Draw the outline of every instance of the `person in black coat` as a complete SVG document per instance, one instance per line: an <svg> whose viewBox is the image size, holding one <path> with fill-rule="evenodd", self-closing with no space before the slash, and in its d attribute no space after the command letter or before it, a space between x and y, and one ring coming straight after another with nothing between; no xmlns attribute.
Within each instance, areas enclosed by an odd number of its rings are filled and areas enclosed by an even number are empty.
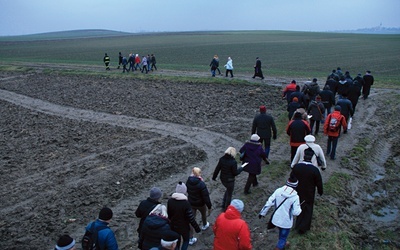
<svg viewBox="0 0 400 250"><path fill-rule="evenodd" d="M351 83L348 92L348 98L351 102L353 107L353 114L355 111L355 107L357 106L358 100L361 95L361 89L363 80L361 76L360 77L360 73L353 81L352 85ZM362 82L359 82L360 81Z"/></svg>
<svg viewBox="0 0 400 250"><path fill-rule="evenodd" d="M294 97L290 103L288 105L287 109L288 113L288 117L289 121L291 120L295 112L299 107L300 109L300 103L299 105L298 98L296 97Z"/></svg>
<svg viewBox="0 0 400 250"><path fill-rule="evenodd" d="M300 91L300 86L298 85L296 85L296 91L290 94L290 102L292 102L294 97L297 97L298 98L298 102L300 105L301 106L305 107L307 101L305 96L303 92Z"/></svg>
<svg viewBox="0 0 400 250"><path fill-rule="evenodd" d="M286 128L286 132L290 137L291 154L291 158L290 161L292 162L297 150L297 149L300 145L305 143L304 137L309 134L310 134L311 130L308 122L303 119L301 113L296 111L294 114L293 118L288 124Z"/></svg>
<svg viewBox="0 0 400 250"><path fill-rule="evenodd" d="M346 79L344 75L340 77L339 83L337 89L337 94L339 95L339 99L343 94L348 94L349 83Z"/></svg>
<svg viewBox="0 0 400 250"><path fill-rule="evenodd" d="M138 207L135 212L136 217L140 218L140 220L139 225L137 229L138 235L138 246L140 250L141 248L142 241L141 236L141 229L144 222L144 221L151 211L160 203L159 199L160 200L162 196L162 194L161 190L157 187L152 187L154 188L151 188L149 197L145 200L141 201Z"/></svg>
<svg viewBox="0 0 400 250"><path fill-rule="evenodd" d="M370 89L374 82L374 78L371 74L371 71L367 70L365 75L363 77L364 83L362 91L364 100L367 99L370 93Z"/></svg>
<svg viewBox="0 0 400 250"><path fill-rule="evenodd" d="M323 103L325 110L324 118L325 117L331 113L331 111L332 107L335 106L335 97L334 93L330 90L330 86L329 85L325 85L323 89L320 93L321 101Z"/></svg>
<svg viewBox="0 0 400 250"><path fill-rule="evenodd" d="M162 237L171 230L168 218L167 209L164 205L158 204L149 214L144 221L141 231L141 236L143 241L141 250L148 250L154 247L159 247Z"/></svg>
<svg viewBox="0 0 400 250"><path fill-rule="evenodd" d="M179 182L176 187L176 192L172 194L170 199L168 200L167 205L168 217L170 221L170 225L172 230L180 234L183 240L181 249L181 240L178 240L177 249L187 250L189 244L193 244L198 240L195 238L190 238L190 224L198 234L201 230L198 224L195 219L191 206L186 195L187 191L187 188L184 182Z"/></svg>
<svg viewBox="0 0 400 250"><path fill-rule="evenodd" d="M319 169L310 162L314 154L313 150L309 148L304 151L304 161L301 162L295 165L292 170L292 174L298 179L297 191L300 198L301 207L302 213L296 218L295 228L299 234L303 234L311 228L311 224L312 218L314 201L315 197L315 188L321 196L323 193L323 187L322 178Z"/></svg>
<svg viewBox="0 0 400 250"><path fill-rule="evenodd" d="M261 77L259 78L264 79L263 72L262 74L261 64L262 64L260 59L258 58L260 57L256 57L256 63L254 67L255 72L254 73L253 78L252 76L253 80L255 77Z"/></svg>
<svg viewBox="0 0 400 250"><path fill-rule="evenodd" d="M266 156L267 159L269 156L271 140L271 136L274 140L277 138L277 131L276 126L274 120L272 116L268 114L266 114L266 107L264 106L260 106L259 111L260 109L260 114L256 115L254 119L253 118L252 130L252 134L257 134L260 138L260 144L264 143L264 148Z"/></svg>
<svg viewBox="0 0 400 250"><path fill-rule="evenodd" d="M241 173L243 169L240 166L238 169L236 158L235 160L236 153L236 149L233 147L228 147L224 155L220 158L212 176L212 180L216 181L218 175L220 172L220 179L226 190L223 197L222 206L224 212L229 205L232 199L234 189L235 181L235 177Z"/></svg>
<svg viewBox="0 0 400 250"><path fill-rule="evenodd" d="M354 113L353 107L351 101L347 98L347 94L345 93L343 93L342 97L340 97L336 104L337 105L341 107L341 113L346 119L347 124L351 115L352 117Z"/></svg>
<svg viewBox="0 0 400 250"><path fill-rule="evenodd" d="M332 91L332 92L335 98L338 89L339 79L340 78L337 78L338 80L332 76L333 77L329 77L325 84L325 86L329 86L329 90Z"/></svg>
<svg viewBox="0 0 400 250"><path fill-rule="evenodd" d="M206 185L201 176L201 169L195 166L192 170L192 174L188 178L186 183L189 203L191 204L194 215L196 218L197 210L201 212L202 224L201 230L206 230L209 226L209 222L207 222L207 207L210 213L212 205L210 199L209 192ZM193 236L193 232L192 227L190 233L191 239Z"/></svg>

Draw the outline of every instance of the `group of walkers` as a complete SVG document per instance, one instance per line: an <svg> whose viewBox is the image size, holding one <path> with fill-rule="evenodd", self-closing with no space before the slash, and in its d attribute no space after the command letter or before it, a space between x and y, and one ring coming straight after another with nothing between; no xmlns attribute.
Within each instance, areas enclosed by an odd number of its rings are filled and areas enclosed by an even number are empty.
<svg viewBox="0 0 400 250"><path fill-rule="evenodd" d="M210 66L211 76L214 77L216 76L216 71L218 71L218 75L223 75L220 70L219 67L219 59L218 55L214 55L214 56L209 65ZM259 77L264 80L264 77L262 71L262 65L261 61L259 57L256 57L256 62L254 66L254 74L252 78ZM227 62L224 66L226 69L225 73L225 77L228 77L228 73L233 79L233 61L231 57L228 57Z"/></svg>
<svg viewBox="0 0 400 250"><path fill-rule="evenodd" d="M233 147L228 147L216 165L211 179L215 182L218 176L225 189L220 205L221 211L213 225L207 220L213 206L207 186L199 167L194 167L185 182L179 181L166 204L161 204L163 193L159 187L152 187L148 198L140 202L134 214L140 219L138 229L138 248L143 250L172 249L186 249L197 242L196 233L212 228L214 235L213 250L234 249L252 249L250 228L241 215L245 208L243 200L233 198L235 187L235 177L246 171L248 175L243 191L246 196L251 195L251 189L260 186L256 176L261 174L262 166L270 164L271 139L277 139L277 129L273 117L267 113L266 106L260 105L258 114L253 119L250 138L238 151ZM269 229L277 227L279 231L278 240L275 249L284 249L289 245L287 239L293 225L298 234L304 234L311 229L314 202L316 193L323 196L323 184L320 170L325 170L327 166L323 149L315 142L319 132L320 123L323 123L323 133L328 136L326 154L334 161L339 137L342 129L346 134L361 92L364 100L368 98L374 79L369 70L363 77L360 73L353 79L348 71L343 74L339 67L328 76L322 91L316 78L300 87L294 79L284 88L282 96L287 101L289 122L286 127L286 133L290 136L291 158L290 171L284 185L278 188L271 194L257 215L262 220L273 206L274 210L267 225ZM100 249L117 250L118 246L114 233L108 226L113 216L111 208L103 207L100 212L97 220L88 224L85 230L97 234L97 243ZM54 249L61 250L75 249L75 241L69 235L62 235ZM210 65L214 76L219 67L217 54ZM201 216L201 225L196 222L197 210ZM255 75L263 77L260 68L255 70ZM233 67L231 61L228 67Z"/></svg>
<svg viewBox="0 0 400 250"><path fill-rule="evenodd" d="M151 71L157 70L156 62L156 58L154 54L149 54L140 58L139 54L129 53L128 57L123 56L121 52L119 52L118 59L118 64L117 69L120 69L122 65L122 71L123 73L133 71L131 72L138 70L142 73L146 72L146 74ZM103 61L106 67L106 70L111 70L110 67L110 58L106 52L105 55L103 59Z"/></svg>

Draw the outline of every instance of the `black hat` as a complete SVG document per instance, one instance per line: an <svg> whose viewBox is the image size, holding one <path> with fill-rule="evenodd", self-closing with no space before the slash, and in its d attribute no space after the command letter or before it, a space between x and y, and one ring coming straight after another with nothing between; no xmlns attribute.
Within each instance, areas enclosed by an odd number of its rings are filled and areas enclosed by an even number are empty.
<svg viewBox="0 0 400 250"><path fill-rule="evenodd" d="M162 233L162 240L169 242L175 241L175 240L177 241L180 237L180 235L174 231L170 230L166 230L166 231Z"/></svg>
<svg viewBox="0 0 400 250"><path fill-rule="evenodd" d="M68 235L62 235L57 242L57 244L55 248L57 250L66 250L70 249L75 246L75 240Z"/></svg>
<svg viewBox="0 0 400 250"><path fill-rule="evenodd" d="M111 209L107 207L103 207L99 213L99 219L104 220L102 221L107 221L111 219L113 215L113 213Z"/></svg>

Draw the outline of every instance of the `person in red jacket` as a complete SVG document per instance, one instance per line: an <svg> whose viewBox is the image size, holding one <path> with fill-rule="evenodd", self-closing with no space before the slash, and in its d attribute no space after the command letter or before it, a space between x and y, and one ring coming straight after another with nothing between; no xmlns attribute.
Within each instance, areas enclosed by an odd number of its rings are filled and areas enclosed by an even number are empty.
<svg viewBox="0 0 400 250"><path fill-rule="evenodd" d="M252 249L250 231L247 223L241 218L241 214L244 208L244 204L240 199L235 199L231 201L231 202L226 211L218 216L213 227L214 235L214 250L223 250L227 249L232 250L248 250Z"/></svg>
<svg viewBox="0 0 400 250"><path fill-rule="evenodd" d="M292 80L290 84L286 85L285 89L284 89L282 94L282 98L286 98L288 105L291 101L291 94L295 92L296 92L296 87L297 85L295 80Z"/></svg>
<svg viewBox="0 0 400 250"><path fill-rule="evenodd" d="M338 105L335 106L335 110L333 113L329 114L325 121L324 126L324 134L328 136L327 152L326 155L330 155L330 159L333 160L335 159L335 155L336 149L338 143L338 139L340 135L342 126L345 133L347 130L347 124L346 119L341 113L341 107Z"/></svg>

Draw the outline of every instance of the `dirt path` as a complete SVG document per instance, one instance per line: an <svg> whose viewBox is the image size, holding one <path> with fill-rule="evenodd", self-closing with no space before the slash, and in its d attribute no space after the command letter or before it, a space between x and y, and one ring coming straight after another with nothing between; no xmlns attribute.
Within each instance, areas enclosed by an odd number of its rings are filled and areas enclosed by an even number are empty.
<svg viewBox="0 0 400 250"><path fill-rule="evenodd" d="M180 84L136 81L126 82L88 77L48 76L40 73L47 65L41 65L34 74L3 74L0 79L0 96L3 118L0 127L4 136L0 141L0 145L4 155L0 162L2 166L2 183L9 188L1 192L2 199L0 213L5 220L1 221L2 248L13 246L26 247L30 242L51 247L60 231L65 231L80 239L85 224L96 216L99 206L108 205L112 207L116 216L111 226L116 232L121 249L133 249L136 234L137 220L133 214L140 201L148 196L148 189L154 185L160 186L164 192L164 204L179 180L185 181L193 166L201 167L215 207L219 205L223 190L219 182L211 182L211 175L218 160L228 146L239 148L248 137L252 119L258 107L266 99L279 101L268 103L268 109L276 118L282 111L283 106L279 97L282 84L279 79L266 79L265 86L258 86L256 92L252 86L218 85L212 84L199 87L192 84ZM396 188L388 184L398 182L398 177L389 178L386 166L391 162L399 167L398 132L399 121L389 114L399 108L398 91L375 89L367 101L360 100L352 130L340 139L337 160L328 162L328 169L322 174L325 182L334 173L345 173L354 178L349 191L355 202L345 205L345 219L352 223L367 227L367 242L373 242L376 238L369 224L379 228L390 228L397 219L399 203L389 194L396 192ZM260 192L256 192L251 198L242 195L242 188L247 176L243 174L238 177L235 194L246 201L247 208L244 216L252 229L255 249L263 249L264 244L274 244L277 235L265 232L263 225L254 214L263 204L268 195L285 180L285 175L279 180L272 180L267 176L261 176ZM287 161L290 154L286 134L279 134L278 139L273 142L271 154L273 161ZM387 203L395 219L383 222L371 216L360 216L359 212L373 211L373 205ZM366 137L370 153L366 159L370 171L359 167L360 160L351 154ZM208 230L198 235L199 242L190 249L210 249L212 245L212 231ZM160 71L159 74L203 76L203 73ZM30 234L25 237L19 237L21 226L29 228ZM213 222L220 211L217 207L208 219ZM325 149L326 138L320 135L317 142ZM342 206L343 200L337 199L331 201ZM391 109L387 108L387 100L392 101ZM44 241L34 239L46 235ZM237 78L248 79L238 74ZM96 72L101 68L93 67Z"/></svg>

